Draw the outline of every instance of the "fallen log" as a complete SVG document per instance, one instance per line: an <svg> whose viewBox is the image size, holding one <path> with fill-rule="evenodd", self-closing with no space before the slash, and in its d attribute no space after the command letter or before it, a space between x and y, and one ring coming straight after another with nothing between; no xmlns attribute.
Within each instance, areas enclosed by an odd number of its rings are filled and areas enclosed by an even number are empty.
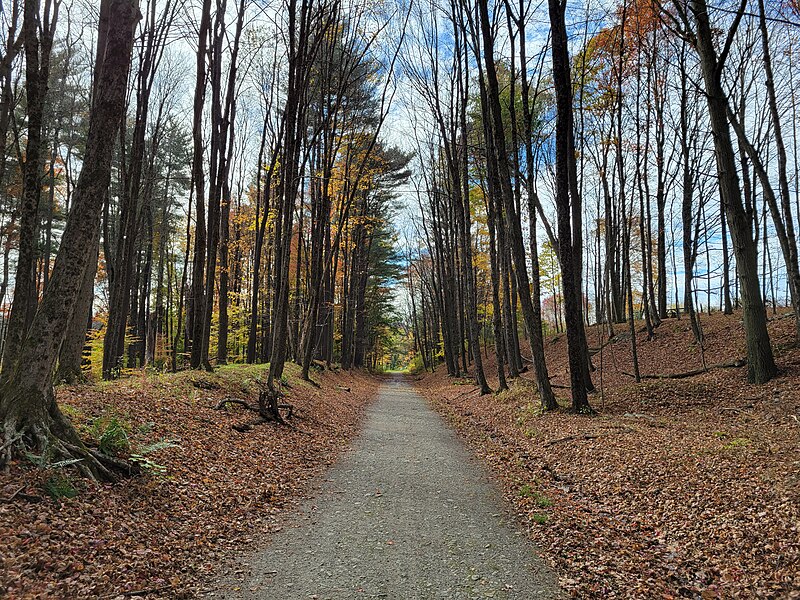
<svg viewBox="0 0 800 600"><path fill-rule="evenodd" d="M647 374L639 376L641 379L656 380L669 380L689 378L701 375L709 372L713 370L732 368L737 368L746 366L747 362L745 359L739 359L737 360L719 363L683 372L668 374ZM625 371L620 372L624 375L635 379L635 375Z"/></svg>

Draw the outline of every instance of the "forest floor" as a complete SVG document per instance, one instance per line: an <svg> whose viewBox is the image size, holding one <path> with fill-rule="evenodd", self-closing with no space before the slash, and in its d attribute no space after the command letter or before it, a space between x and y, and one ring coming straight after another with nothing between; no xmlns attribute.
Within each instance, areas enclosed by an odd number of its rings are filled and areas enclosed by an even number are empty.
<svg viewBox="0 0 800 600"><path fill-rule="evenodd" d="M286 400L295 406L294 428L262 423L243 433L232 427L254 421L255 414L233 405L215 411L220 398L236 397L255 402L258 392L257 379L264 374L265 366L224 366L214 373L184 372L176 374L131 376L114 382L60 387L57 391L59 404L85 438L127 447L121 454L137 454L146 474L113 484L96 485L80 479L71 479L60 469L41 471L25 464L15 464L9 473L0 473L0 598L121 598L143 596L170 598L195 597L226 555L256 546L260 536L281 527L284 518L302 497L307 483L348 447L359 428L365 406L375 397L375 380L365 374L337 372L312 373L320 389L300 380L297 367L287 364L288 388Z"/></svg>
<svg viewBox="0 0 800 600"><path fill-rule="evenodd" d="M603 392L589 396L597 416L570 415L565 336L550 337L545 345L551 377L564 410L541 415L532 373L526 373L505 393L480 397L471 379L449 379L443 368L418 380L417 388L447 417L501 480L504 491L543 556L557 571L562 587L578 598L800 598L800 350L792 347L793 319L777 318L769 323L781 375L767 385L749 385L745 368L716 369L702 375L678 379L650 379L634 384L629 337L622 333L593 357L595 385ZM636 335L642 375L673 375L702 367L703 359L685 319L666 319L649 342L644 332ZM702 316L705 335L705 361L708 366L743 358L745 353L740 315ZM598 349L608 336L590 328L590 345Z"/></svg>

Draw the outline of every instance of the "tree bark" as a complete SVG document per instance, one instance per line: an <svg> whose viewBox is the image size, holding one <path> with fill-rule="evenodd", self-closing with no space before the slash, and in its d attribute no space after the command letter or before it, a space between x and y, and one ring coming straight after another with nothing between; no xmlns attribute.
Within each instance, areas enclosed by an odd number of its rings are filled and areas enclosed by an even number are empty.
<svg viewBox="0 0 800 600"><path fill-rule="evenodd" d="M211 0L203 0L199 31L198 48L196 56L196 74L193 111L193 144L192 177L194 182L195 208L195 231L192 267L192 281L188 304L191 313L187 312L186 338L191 337L190 367L194 369L199 369L202 364L205 285L204 273L207 236L206 223L206 204L204 159L203 116L207 84L206 57L211 25Z"/></svg>
<svg viewBox="0 0 800 600"><path fill-rule="evenodd" d="M51 51L60 1L45 0L44 14L40 28L40 0L26 0L24 4L22 31L25 55L25 84L27 108L27 136L23 174L23 193L20 213L19 242L14 296L6 336L3 366L0 379L6 379L18 356L37 307L36 273L38 238L39 208L41 192L41 178L43 166L42 137L44 106L48 88Z"/></svg>
<svg viewBox="0 0 800 600"><path fill-rule="evenodd" d="M699 56L714 143L720 190L732 238L738 271L742 300L748 364L748 380L753 383L765 383L774 377L777 372L767 327L765 308L760 288L757 267L757 249L751 234L751 222L743 205L736 166L736 162L727 115L728 101L721 83L722 73L730 44L726 42L721 55L717 54L714 44L714 34L710 24L706 0L691 0L690 7L696 26L696 37L695 46ZM732 40L746 6L744 1L736 14L734 25L728 33L728 40Z"/></svg>
<svg viewBox="0 0 800 600"><path fill-rule="evenodd" d="M486 93L494 138L495 156L497 163L501 195L505 211L505 221L509 237L523 315L531 338L542 335L541 326L536 320L527 268L524 246L522 238L520 218L515 209L508 162L502 111L499 96L499 87L494 56L492 29L486 0L479 0L478 7L483 48L483 59L486 76ZM537 366L537 386L542 403L546 406L554 405L555 401L545 363ZM542 358L534 355L534 361ZM574 282L574 273L569 273ZM580 310L578 306L576 314L580 315Z"/></svg>
<svg viewBox="0 0 800 600"><path fill-rule="evenodd" d="M6 463L15 452L22 452L25 447L36 449L51 459L82 459L77 465L84 473L97 477L111 475L84 446L69 422L61 413L55 401L53 377L60 349L70 320L73 316L85 275L95 251L92 243L100 226L99 217L110 179L114 143L124 111L124 104L131 58L134 29L140 17L137 0L104 0L101 7L94 92L83 167L76 186L73 204L55 263L52 278L8 377L0 389L0 420L3 424L5 448L0 456L0 463Z"/></svg>
<svg viewBox="0 0 800 600"><path fill-rule="evenodd" d="M91 326L92 318L92 308L94 297L94 288L99 252L99 229L92 244L94 252L85 271L83 283L81 287L75 309L69 321L65 338L60 351L56 381L63 381L70 383L84 380L82 368L83 358L83 349L86 344L88 330Z"/></svg>
<svg viewBox="0 0 800 600"><path fill-rule="evenodd" d="M580 244L581 231L573 231L572 214L570 199L570 151L574 162L574 150L570 142L572 135L572 87L566 29L564 17L565 4L558 0L548 0L551 29L551 43L553 63L553 72L557 111L556 132L556 198L559 246L568 348L573 410L579 413L592 412L588 400L585 374L588 370L587 354L584 350L585 337L581 315L580 288L576 289L576 253L572 246Z"/></svg>

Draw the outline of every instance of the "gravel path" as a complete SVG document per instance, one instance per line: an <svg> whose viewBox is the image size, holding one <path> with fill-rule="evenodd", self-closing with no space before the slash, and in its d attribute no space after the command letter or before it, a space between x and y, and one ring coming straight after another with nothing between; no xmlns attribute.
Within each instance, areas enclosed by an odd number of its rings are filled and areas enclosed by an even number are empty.
<svg viewBox="0 0 800 600"><path fill-rule="evenodd" d="M377 400L368 411L365 427L353 450L342 458L328 473L318 496L307 503L294 525L275 534L267 548L250 558L252 574L241 583L229 583L223 597L279 600L383 598L396 599L471 599L476 598L541 599L562 598L552 572L544 565L526 536L512 528L500 494L484 469L474 461L461 442L410 385L399 379L384 384Z"/></svg>

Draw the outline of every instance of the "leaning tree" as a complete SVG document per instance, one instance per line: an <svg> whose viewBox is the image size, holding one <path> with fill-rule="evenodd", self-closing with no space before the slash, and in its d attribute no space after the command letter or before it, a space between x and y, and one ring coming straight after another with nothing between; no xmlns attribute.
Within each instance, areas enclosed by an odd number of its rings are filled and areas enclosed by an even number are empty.
<svg viewBox="0 0 800 600"><path fill-rule="evenodd" d="M4 438L0 455L0 466L7 464L14 455L30 449L39 452L48 460L75 460L78 468L87 476L111 478L108 468L114 461L86 448L70 423L59 410L54 395L54 374L61 346L75 310L86 271L96 255L97 234L104 200L109 187L114 146L124 109L135 27L141 16L138 0L103 0L101 4L91 112L83 166L75 188L73 202L51 278L18 353L6 358L14 363L0 390L0 418Z"/></svg>

